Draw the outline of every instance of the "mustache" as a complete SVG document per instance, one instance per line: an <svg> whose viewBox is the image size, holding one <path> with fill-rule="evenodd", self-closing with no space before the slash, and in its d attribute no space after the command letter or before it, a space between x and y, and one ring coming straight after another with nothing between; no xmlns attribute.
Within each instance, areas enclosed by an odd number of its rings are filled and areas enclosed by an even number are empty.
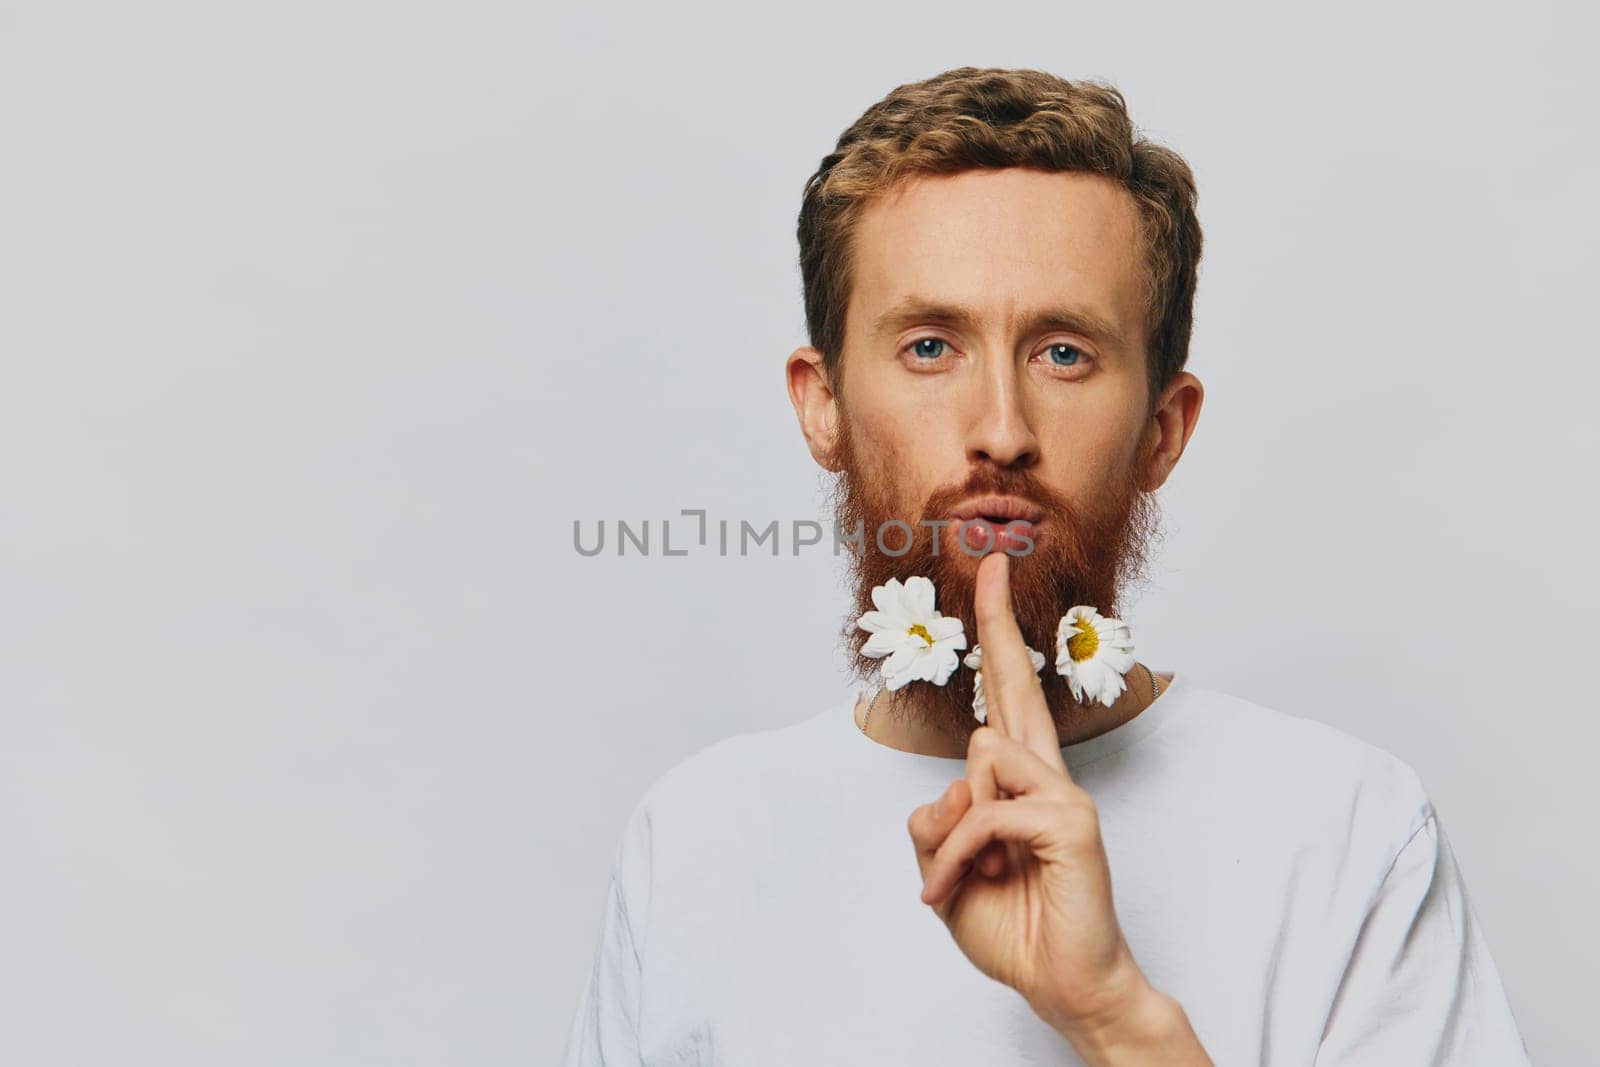
<svg viewBox="0 0 1600 1067"><path fill-rule="evenodd" d="M941 488L930 493L923 506L921 520L930 522L945 518L960 503L973 497L990 495L1015 496L1037 504L1049 517L1073 520L1077 518L1074 507L1066 497L1049 489L1030 473L1022 470L983 467L975 470L964 483Z"/></svg>

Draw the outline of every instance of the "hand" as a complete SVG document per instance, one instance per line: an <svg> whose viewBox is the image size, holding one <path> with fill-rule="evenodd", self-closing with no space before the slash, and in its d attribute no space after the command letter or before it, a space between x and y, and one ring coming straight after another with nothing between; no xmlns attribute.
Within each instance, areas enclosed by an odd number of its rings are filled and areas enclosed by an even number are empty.
<svg viewBox="0 0 1600 1067"><path fill-rule="evenodd" d="M907 821L925 883L922 898L943 919L962 952L985 974L1018 990L1040 1016L1070 1039L1089 1062L1107 1062L1111 1046L1141 1044L1157 1030L1170 1031L1175 1003L1153 989L1140 971L1118 924L1097 811L1091 796L1072 780L1062 756L1057 732L1012 609L1006 554L990 553L977 569L975 605L989 723L971 733L965 777L954 781L936 803L918 807ZM1131 1027L1145 1032L1130 1041Z"/></svg>

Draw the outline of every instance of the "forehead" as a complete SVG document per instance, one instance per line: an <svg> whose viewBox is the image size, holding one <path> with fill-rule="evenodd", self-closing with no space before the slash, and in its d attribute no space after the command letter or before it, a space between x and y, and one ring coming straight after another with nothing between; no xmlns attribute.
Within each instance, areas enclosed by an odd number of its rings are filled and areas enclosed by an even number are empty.
<svg viewBox="0 0 1600 1067"><path fill-rule="evenodd" d="M846 328L852 336L866 337L880 311L912 299L968 305L981 309L988 324L998 325L1042 308L1073 307L1114 324L1129 342L1142 346L1146 288L1138 212L1130 194L1112 179L1084 172L1046 172L1024 168L1007 168L913 177L865 208L853 239L854 275Z"/></svg>

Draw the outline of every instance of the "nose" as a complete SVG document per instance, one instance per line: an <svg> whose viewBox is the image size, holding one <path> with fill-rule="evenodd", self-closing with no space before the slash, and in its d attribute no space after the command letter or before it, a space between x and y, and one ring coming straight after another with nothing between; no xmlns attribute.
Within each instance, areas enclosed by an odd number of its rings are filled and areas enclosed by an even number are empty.
<svg viewBox="0 0 1600 1067"><path fill-rule="evenodd" d="M969 459L987 460L1000 467L1029 467L1039 459L1039 442L1032 429L1019 388L1017 369L1011 360L997 359L988 362L973 400L974 408L968 445Z"/></svg>

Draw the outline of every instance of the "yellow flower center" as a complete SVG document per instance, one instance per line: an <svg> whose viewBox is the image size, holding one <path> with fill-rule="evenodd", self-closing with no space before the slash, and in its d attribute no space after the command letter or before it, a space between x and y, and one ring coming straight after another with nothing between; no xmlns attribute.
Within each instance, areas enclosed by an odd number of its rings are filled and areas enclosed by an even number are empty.
<svg viewBox="0 0 1600 1067"><path fill-rule="evenodd" d="M919 637L925 641L928 646L933 646L935 642L930 633L924 625L918 623L911 626L907 631L908 635L914 635Z"/></svg>
<svg viewBox="0 0 1600 1067"><path fill-rule="evenodd" d="M1074 622L1080 632L1068 640L1067 647L1071 659L1075 662L1083 662L1093 657L1098 649L1098 635L1090 621L1086 619L1079 619Z"/></svg>

